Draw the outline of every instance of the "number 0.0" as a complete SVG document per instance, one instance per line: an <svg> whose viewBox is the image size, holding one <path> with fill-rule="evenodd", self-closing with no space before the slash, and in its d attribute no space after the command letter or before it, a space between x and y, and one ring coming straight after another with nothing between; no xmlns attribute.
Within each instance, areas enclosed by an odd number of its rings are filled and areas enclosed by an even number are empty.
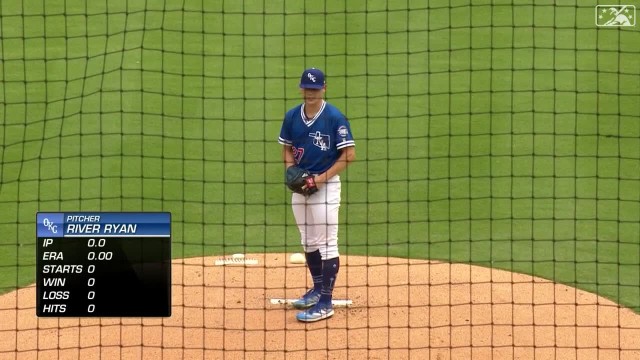
<svg viewBox="0 0 640 360"><path fill-rule="evenodd" d="M95 298L95 291L89 291L87 297L87 299L91 300Z"/></svg>
<svg viewBox="0 0 640 360"><path fill-rule="evenodd" d="M98 241L96 242L97 241L93 238L89 238L91 239L88 239L88 247L96 247L94 246L100 247L104 247L106 243L106 241L104 238L96 240Z"/></svg>
<svg viewBox="0 0 640 360"><path fill-rule="evenodd" d="M88 309L87 308L88 313L93 313L95 309L95 305L93 304L89 304Z"/></svg>
<svg viewBox="0 0 640 360"><path fill-rule="evenodd" d="M90 287L94 286L95 282L95 278L89 278L87 284Z"/></svg>

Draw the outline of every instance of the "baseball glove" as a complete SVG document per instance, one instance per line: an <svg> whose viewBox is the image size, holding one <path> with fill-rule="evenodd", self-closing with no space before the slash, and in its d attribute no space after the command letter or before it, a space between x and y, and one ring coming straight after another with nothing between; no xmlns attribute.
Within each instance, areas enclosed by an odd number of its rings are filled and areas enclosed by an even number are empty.
<svg viewBox="0 0 640 360"><path fill-rule="evenodd" d="M285 180L287 187L294 192L300 194L307 196L311 195L318 191L318 189L315 183L315 178L307 171L295 166L291 166L286 169Z"/></svg>

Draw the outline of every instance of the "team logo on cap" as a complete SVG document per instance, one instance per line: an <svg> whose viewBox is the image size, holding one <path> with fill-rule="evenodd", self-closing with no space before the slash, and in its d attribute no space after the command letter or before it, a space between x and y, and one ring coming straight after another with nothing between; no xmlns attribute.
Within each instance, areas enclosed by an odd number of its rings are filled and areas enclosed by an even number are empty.
<svg viewBox="0 0 640 360"><path fill-rule="evenodd" d="M307 77L313 82L315 83L316 81L316 77L311 73L307 73Z"/></svg>

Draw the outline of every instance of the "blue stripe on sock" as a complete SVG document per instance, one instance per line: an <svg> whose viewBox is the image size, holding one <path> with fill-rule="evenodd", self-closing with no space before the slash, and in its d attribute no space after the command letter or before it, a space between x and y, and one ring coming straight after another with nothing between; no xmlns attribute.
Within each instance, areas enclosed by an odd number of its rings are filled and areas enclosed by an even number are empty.
<svg viewBox="0 0 640 360"><path fill-rule="evenodd" d="M319 303L326 304L330 304L332 301L332 295L330 294L326 294L322 293L319 300Z"/></svg>
<svg viewBox="0 0 640 360"><path fill-rule="evenodd" d="M323 286L323 276L321 275L317 276L313 276L312 279L314 285L314 289L317 291L321 291Z"/></svg>

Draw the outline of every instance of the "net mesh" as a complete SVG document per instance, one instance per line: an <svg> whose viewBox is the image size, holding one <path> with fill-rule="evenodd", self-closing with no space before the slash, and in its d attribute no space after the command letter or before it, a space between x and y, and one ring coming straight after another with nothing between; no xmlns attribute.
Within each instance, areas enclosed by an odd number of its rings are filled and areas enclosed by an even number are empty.
<svg viewBox="0 0 640 360"><path fill-rule="evenodd" d="M370 1L126 1L38 0L0 3L0 209L0 358L85 356L105 357L226 358L258 355L317 358L447 358L551 358L632 358L640 352L640 131L640 38L633 5L598 7L595 1L494 0ZM171 211L173 220L174 316L164 319L43 320L35 317L33 290L35 255L35 212L40 211ZM287 254L302 251L283 178L283 166L277 138L285 111L301 102L297 82L302 69L315 66L327 73L327 100L347 114L356 140L358 161L344 173L339 242L345 265L338 276L336 296L355 301L352 308L336 310L335 318L315 326L295 323L294 312L269 303L268 297L298 297L310 281L303 267L288 265ZM212 258L240 252L260 259L257 267L214 267ZM631 26L601 26L624 15Z"/></svg>

